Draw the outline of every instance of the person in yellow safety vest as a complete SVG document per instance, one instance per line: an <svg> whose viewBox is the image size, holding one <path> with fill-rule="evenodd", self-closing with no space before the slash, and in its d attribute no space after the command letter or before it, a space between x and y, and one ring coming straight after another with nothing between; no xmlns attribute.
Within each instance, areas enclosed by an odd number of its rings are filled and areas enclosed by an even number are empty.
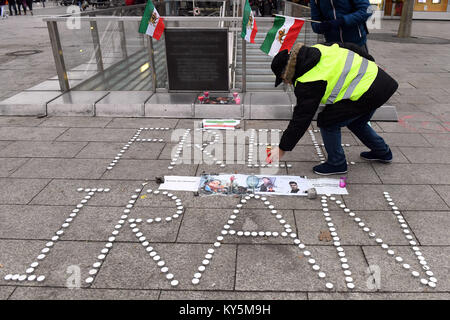
<svg viewBox="0 0 450 320"><path fill-rule="evenodd" d="M342 44L320 44L309 47L297 42L290 51L284 50L278 53L273 59L271 68L276 76L275 87L282 82L293 85L297 100L292 119L283 134L278 148L274 148L268 158L269 162L282 158L285 153L293 149L309 127L321 103L325 105L324 109L318 114L317 125L320 129L324 145L328 155L327 160L313 168L314 173L322 175L342 174L347 172L347 163L341 143L341 127L347 127L370 151L360 153L361 157L366 160L388 163L392 162L392 153L389 147L385 142L370 126L369 121L377 109L385 103L394 93L398 87L398 83L383 70L375 64L373 57L354 44L346 43Z"/></svg>

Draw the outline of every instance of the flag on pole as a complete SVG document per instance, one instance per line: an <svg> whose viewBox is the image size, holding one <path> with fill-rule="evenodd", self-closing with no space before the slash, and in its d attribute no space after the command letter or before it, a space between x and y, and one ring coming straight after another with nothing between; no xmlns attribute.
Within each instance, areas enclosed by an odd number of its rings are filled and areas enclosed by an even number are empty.
<svg viewBox="0 0 450 320"><path fill-rule="evenodd" d="M139 33L144 33L149 35L157 40L159 40L164 31L165 26L164 25L163 19L159 14L153 4L151 0L148 0L139 28Z"/></svg>
<svg viewBox="0 0 450 320"><path fill-rule="evenodd" d="M286 49L290 50L294 43L305 21L302 19L285 16L280 16L276 15L275 18L273 27L269 30L263 43L260 48L264 52L269 55L273 57L279 52Z"/></svg>
<svg viewBox="0 0 450 320"><path fill-rule="evenodd" d="M252 43L256 43L255 42L254 40L257 32L257 26L255 21L254 16L252 11L248 0L246 0L245 7L244 6L243 20L241 36L244 39L248 42Z"/></svg>

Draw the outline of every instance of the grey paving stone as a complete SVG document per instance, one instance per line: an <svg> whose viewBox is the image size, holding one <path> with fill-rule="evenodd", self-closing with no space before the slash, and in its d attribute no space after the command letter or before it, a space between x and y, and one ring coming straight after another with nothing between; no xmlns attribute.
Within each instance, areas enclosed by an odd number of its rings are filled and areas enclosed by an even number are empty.
<svg viewBox="0 0 450 320"><path fill-rule="evenodd" d="M337 175L331 178L337 179L341 176L346 176L348 179L348 183L372 183L377 184L381 182L370 163L357 163L354 165L348 164L348 170L347 174ZM323 176L318 175L313 172L313 167L321 163L301 162L293 162L292 167L287 169L289 175L293 175L306 176L313 179L323 178Z"/></svg>
<svg viewBox="0 0 450 320"><path fill-rule="evenodd" d="M374 232L385 241L388 245L408 245L408 241L405 237L394 215L389 211L356 211L357 216ZM328 233L328 228L327 223L321 211L295 210L295 216L299 237L305 244L312 245L324 245L333 246L333 241L320 240L320 234L323 232ZM345 213L329 201L330 216L340 238L339 242L344 245L376 245L374 238L369 238L368 234L359 227L352 217Z"/></svg>
<svg viewBox="0 0 450 320"><path fill-rule="evenodd" d="M380 135L385 141L389 146L396 146L417 147L431 147L430 143L420 134L416 133L380 133Z"/></svg>
<svg viewBox="0 0 450 320"><path fill-rule="evenodd" d="M165 160L121 160L112 170L108 170L102 177L102 179L120 179L137 180L141 181L146 180L154 180L156 176L174 175L187 176L195 175L197 167L196 165L176 165L172 170L168 169L169 163Z"/></svg>
<svg viewBox="0 0 450 320"><path fill-rule="evenodd" d="M50 179L24 179L2 178L0 185L0 203L5 204L26 204L30 201L49 183Z"/></svg>
<svg viewBox="0 0 450 320"><path fill-rule="evenodd" d="M450 142L449 135L447 134L439 134L435 133L437 134L423 134L423 135L428 142L432 145L438 147L450 147Z"/></svg>
<svg viewBox="0 0 450 320"><path fill-rule="evenodd" d="M344 196L345 203L350 210L390 210L390 207L384 198L383 193L385 191L389 192L392 198L401 211L406 210L446 210L449 208L434 190L430 186L426 185L364 185L349 184L347 187L349 194Z"/></svg>
<svg viewBox="0 0 450 320"><path fill-rule="evenodd" d="M202 127L202 123L201 119L179 119L179 120L176 126L177 129L189 129L187 128L193 129ZM242 124L241 122L241 126L242 128Z"/></svg>
<svg viewBox="0 0 450 320"><path fill-rule="evenodd" d="M74 116L72 117L50 117L46 118L44 122L43 122L38 126L43 127L70 127L91 128L103 128L112 121L112 118L102 117L78 117Z"/></svg>
<svg viewBox="0 0 450 320"><path fill-rule="evenodd" d="M101 158L113 160L125 144L123 143L99 142L90 142L77 156L77 158L92 158L96 159ZM163 143L142 143L136 142L131 145L123 155L121 159L157 159L163 148L165 144Z"/></svg>
<svg viewBox="0 0 450 320"><path fill-rule="evenodd" d="M51 128L29 127L0 127L0 140L20 140L43 141L51 141L55 139L63 133L68 128Z"/></svg>
<svg viewBox="0 0 450 320"><path fill-rule="evenodd" d="M282 129L282 130L286 129L289 123L289 121L280 121L278 120L274 121L254 120L246 120L245 123L245 128L246 130L251 129Z"/></svg>
<svg viewBox="0 0 450 320"><path fill-rule="evenodd" d="M13 174L12 177L33 178L70 178L77 179L100 178L106 169L108 161L104 159L66 159L44 158L33 158Z"/></svg>
<svg viewBox="0 0 450 320"><path fill-rule="evenodd" d="M436 190L436 191L447 204L450 209L450 186L441 186L435 185L437 186L433 186L434 190Z"/></svg>
<svg viewBox="0 0 450 320"><path fill-rule="evenodd" d="M0 177L8 177L29 160L28 158L0 158Z"/></svg>
<svg viewBox="0 0 450 320"><path fill-rule="evenodd" d="M214 256L203 275L198 285L193 285L191 281L202 261L210 246L195 244L164 244L150 244L166 263L169 270L179 282L177 289L188 289L229 290L233 289L234 281L236 249L235 245L223 245L215 251ZM133 244L117 243L108 256L94 283L93 287L108 288L159 289L171 289L171 285L154 261L140 244Z"/></svg>
<svg viewBox="0 0 450 320"><path fill-rule="evenodd" d="M0 285L16 285L31 284L28 282L7 281L3 278L8 274L25 274L26 270L32 262L36 261L36 257L40 254L40 250L45 247L45 241L15 240L0 240L1 262L4 268L0 268ZM48 272L49 270L42 269L38 267L36 274L47 274L41 272Z"/></svg>
<svg viewBox="0 0 450 320"><path fill-rule="evenodd" d="M160 293L159 290L131 290L109 289L98 289L82 288L78 289L58 288L47 288L43 287L39 288L35 287L19 287L11 297L11 300L157 300Z"/></svg>
<svg viewBox="0 0 450 320"><path fill-rule="evenodd" d="M301 146L297 145L292 151L288 152L283 156L282 160L285 161L289 162L300 161L319 162L320 160L318 156L314 147L312 146ZM325 152L324 147L322 147L322 151Z"/></svg>
<svg viewBox="0 0 450 320"><path fill-rule="evenodd" d="M74 206L80 202L86 194L83 192L77 192L77 188L110 188L109 192L96 193L88 202L88 206L118 206L125 207L129 200L135 189L142 188L141 183L134 181L123 181L117 180L113 181L103 180L52 180L42 191L40 194L33 199L32 204L47 205L72 205Z"/></svg>
<svg viewBox="0 0 450 320"><path fill-rule="evenodd" d="M198 209L188 208L184 216L177 240L177 242L209 243L213 244L220 235L224 225L227 224L230 215L233 214L233 209L224 210L208 209ZM253 209L247 209L243 207L234 223L231 225L231 229L237 231L241 230L248 231L276 231L280 233L284 231L283 227L269 210ZM281 243L288 244L292 243L291 238L287 237L249 237L233 235L224 235L224 243L235 243L239 244L246 243L252 244L263 243ZM292 226L293 232L296 232L295 225L295 221L291 210L277 210L281 214L286 222Z"/></svg>
<svg viewBox="0 0 450 320"><path fill-rule="evenodd" d="M289 292L251 292L229 291L169 291L163 290L160 296L160 300L306 300L307 297L306 293Z"/></svg>
<svg viewBox="0 0 450 320"><path fill-rule="evenodd" d="M368 147L362 146L353 146L349 147L345 147L344 150L348 162L356 162L371 163L366 160L365 160L360 157L360 153L363 152L369 151ZM410 163L407 158L403 155L399 147L394 147L390 146L390 148L393 154L393 163ZM349 167L352 168L352 166Z"/></svg>
<svg viewBox="0 0 450 320"><path fill-rule="evenodd" d="M0 227L0 239L38 239L42 240L49 239L53 236L55 232L61 228L61 225L68 216L72 209L71 207L53 206L9 205L0 205L0 215L3 221Z"/></svg>
<svg viewBox="0 0 450 320"><path fill-rule="evenodd" d="M379 125L382 128L383 132L396 133L420 133L441 132L445 132L445 130L439 122L380 122Z"/></svg>
<svg viewBox="0 0 450 320"><path fill-rule="evenodd" d="M107 128L130 128L137 129L143 127L165 127L174 128L179 120L177 119L168 119L146 118L114 118L107 126Z"/></svg>
<svg viewBox="0 0 450 320"><path fill-rule="evenodd" d="M203 172L207 174L217 174L221 173L230 174L243 174L266 175L286 175L286 168L280 168L270 167L272 168L264 167L265 168L257 167L259 168L252 167L248 168L246 164L238 164L226 165L226 167L220 167L220 165L208 165L202 164L198 166L197 175L201 175Z"/></svg>
<svg viewBox="0 0 450 320"><path fill-rule="evenodd" d="M2 155L5 157L41 157L64 158L70 158L74 157L77 153L85 147L87 143L83 142L48 142L32 141L34 142L26 141L17 141L10 144L2 150Z"/></svg>
<svg viewBox="0 0 450 320"><path fill-rule="evenodd" d="M136 129L113 129L91 128L71 128L57 139L60 141L90 141L113 142L127 142L136 133Z"/></svg>
<svg viewBox="0 0 450 320"><path fill-rule="evenodd" d="M325 282L332 282L338 291L347 291L343 271L335 249L327 246L313 246L307 247L321 269L327 276L325 280L318 277L317 272L313 271L307 260L303 255L301 249L294 245L239 245L237 259L236 290L249 291L279 290L288 291L326 291ZM355 284L355 290L362 291L370 291L365 285L365 271L367 267L361 249L357 247L344 247Z"/></svg>
<svg viewBox="0 0 450 320"><path fill-rule="evenodd" d="M377 163L374 163L374 167L381 180L386 184L448 184L450 180L450 165L446 164L397 164L385 165Z"/></svg>
<svg viewBox="0 0 450 320"><path fill-rule="evenodd" d="M420 283L420 279L426 276L412 251L409 247L391 247L395 252L403 258L406 263L410 264L412 270L408 271L402 268L400 264L396 262L394 258L388 256L381 247L363 247L363 250L369 264L372 265L377 265L380 267L381 285L380 291L399 292L420 292L449 291L450 283L448 276L450 266L448 257L450 253L450 247L427 247L419 248L438 281L435 289L425 286ZM419 271L421 275L419 278L414 278L410 272L414 270Z"/></svg>
<svg viewBox="0 0 450 320"><path fill-rule="evenodd" d="M448 227L450 224L450 212L446 211L405 211L403 214L412 230L420 242L421 245L450 245L450 240L447 234Z"/></svg>
<svg viewBox="0 0 450 320"><path fill-rule="evenodd" d="M450 164L450 148L415 148L401 147L400 149L405 156L413 163L437 163Z"/></svg>
<svg viewBox="0 0 450 320"><path fill-rule="evenodd" d="M170 222L166 222L165 218L173 215L177 211L174 205L171 207L135 207L129 217L130 218L139 218L143 220L143 223L138 224L138 227L143 234L149 242L174 242L176 241L182 219L184 218L184 213L178 218L173 218ZM126 225L117 239L120 241L138 241L138 239L131 229L130 224ZM161 217L163 222L159 223L154 222L151 224L146 223L147 219Z"/></svg>
<svg viewBox="0 0 450 320"><path fill-rule="evenodd" d="M448 300L450 297L450 293L436 293L432 292L422 293L383 293L376 292L372 293L308 293L308 300Z"/></svg>
<svg viewBox="0 0 450 320"><path fill-rule="evenodd" d="M2 150L10 144L14 142L10 141L0 141L0 150Z"/></svg>
<svg viewBox="0 0 450 320"><path fill-rule="evenodd" d="M37 126L41 123L45 121L46 120L42 118L30 117L23 117L7 116L3 116L1 117L0 118L0 126L7 126L5 127L14 126L26 127L30 126L32 127Z"/></svg>
<svg viewBox="0 0 450 320"><path fill-rule="evenodd" d="M8 299L14 290L16 288L13 286L0 286L0 300L4 300Z"/></svg>

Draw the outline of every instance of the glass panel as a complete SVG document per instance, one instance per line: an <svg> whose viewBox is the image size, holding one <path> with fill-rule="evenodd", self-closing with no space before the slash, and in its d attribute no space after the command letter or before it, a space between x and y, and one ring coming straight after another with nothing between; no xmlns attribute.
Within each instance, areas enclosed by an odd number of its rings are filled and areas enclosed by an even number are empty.
<svg viewBox="0 0 450 320"><path fill-rule="evenodd" d="M432 0L432 3L435 4L440 4L441 2L441 0Z"/></svg>

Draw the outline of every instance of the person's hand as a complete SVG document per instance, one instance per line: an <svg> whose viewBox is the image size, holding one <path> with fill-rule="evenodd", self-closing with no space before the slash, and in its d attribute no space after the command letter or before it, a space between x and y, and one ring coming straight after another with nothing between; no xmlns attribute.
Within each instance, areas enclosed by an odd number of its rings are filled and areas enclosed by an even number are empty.
<svg viewBox="0 0 450 320"><path fill-rule="evenodd" d="M318 30L319 33L322 34L327 32L331 29L331 25L329 21L327 21L319 23Z"/></svg>
<svg viewBox="0 0 450 320"><path fill-rule="evenodd" d="M277 147L276 147L272 149L270 156L269 155L266 159L266 162L270 164L271 163L273 162L278 163L285 153L283 150Z"/></svg>
<svg viewBox="0 0 450 320"><path fill-rule="evenodd" d="M330 24L332 29L337 29L344 24L344 19L342 18L337 18L337 19L329 21Z"/></svg>

